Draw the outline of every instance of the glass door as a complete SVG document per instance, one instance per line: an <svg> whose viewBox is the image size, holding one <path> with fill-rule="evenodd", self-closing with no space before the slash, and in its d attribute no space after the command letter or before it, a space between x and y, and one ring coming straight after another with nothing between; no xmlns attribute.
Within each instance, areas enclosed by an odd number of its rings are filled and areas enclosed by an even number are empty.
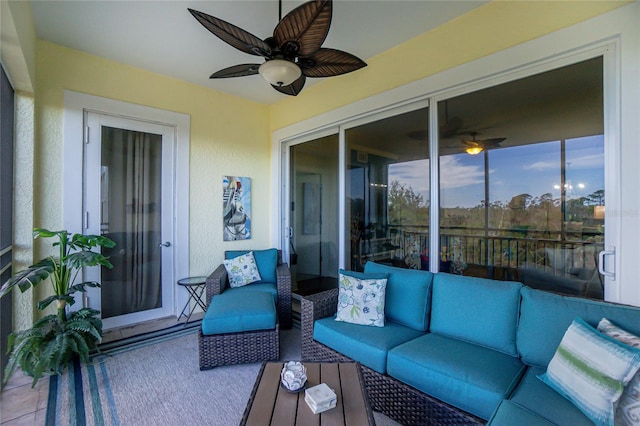
<svg viewBox="0 0 640 426"><path fill-rule="evenodd" d="M454 132L439 135L440 254L450 272L465 275L520 281L529 287L576 296L598 299L605 298L605 279L598 271L598 254L605 248L605 145L603 99L603 57L597 57L571 65L441 101L438 105L438 115L443 126L452 117L458 117L459 124Z"/></svg>
<svg viewBox="0 0 640 426"><path fill-rule="evenodd" d="M345 129L346 153L346 268L361 272L368 261L406 268L428 270L429 266L430 170L428 127L429 107L414 106L413 110Z"/></svg>
<svg viewBox="0 0 640 426"><path fill-rule="evenodd" d="M101 311L105 329L167 316L174 315L172 225L173 188L172 171L173 128L103 115L88 113L90 141L87 146L85 199L87 215L85 225L89 233L105 235L115 241L116 246L104 252L110 259L114 267L88 272L100 274L101 289L89 295L88 305Z"/></svg>
<svg viewBox="0 0 640 426"><path fill-rule="evenodd" d="M290 221L293 229L291 234L289 251L297 253L297 261L289 266L292 273L293 292L302 296L337 287L338 261L338 135L336 134L299 144L290 147L290 204L291 208Z"/></svg>

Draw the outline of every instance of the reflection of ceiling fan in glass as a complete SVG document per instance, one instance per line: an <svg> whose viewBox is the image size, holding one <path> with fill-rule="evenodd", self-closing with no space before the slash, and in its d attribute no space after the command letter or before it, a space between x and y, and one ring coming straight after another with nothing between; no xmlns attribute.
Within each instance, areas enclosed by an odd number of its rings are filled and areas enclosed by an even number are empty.
<svg viewBox="0 0 640 426"><path fill-rule="evenodd" d="M449 138L457 134L464 124L463 119L457 116L449 117L448 108L448 100L444 100L444 121L439 127L439 134L440 138Z"/></svg>
<svg viewBox="0 0 640 426"><path fill-rule="evenodd" d="M500 147L500 143L507 139L505 138L498 138L480 139L476 139L476 136L480 133L476 132L468 132L472 139L462 139L461 141L466 147L464 151L471 155L476 155L480 153L484 150Z"/></svg>
<svg viewBox="0 0 640 426"><path fill-rule="evenodd" d="M339 50L321 47L328 34L332 17L332 0L313 0L305 3L294 9L282 19L281 14L282 0L280 0L280 20L275 28L272 36L263 40L244 30L220 19L192 9L187 9L206 29L230 45L245 53L266 58L263 64L243 64L230 67L215 72L209 78L220 78L239 77L259 74L279 92L289 95L296 96L303 88L307 77L331 77L354 71L366 66L365 62L353 55Z"/></svg>

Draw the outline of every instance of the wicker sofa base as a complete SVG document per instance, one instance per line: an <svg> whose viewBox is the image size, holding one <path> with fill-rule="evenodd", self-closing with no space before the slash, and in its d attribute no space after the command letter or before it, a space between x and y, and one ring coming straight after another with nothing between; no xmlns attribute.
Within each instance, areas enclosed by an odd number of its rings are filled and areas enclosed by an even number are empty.
<svg viewBox="0 0 640 426"><path fill-rule="evenodd" d="M276 360L279 358L279 323L277 323L274 329L214 335L203 335L201 329L198 334L199 346L199 356L200 370L204 370L213 368L217 366L225 365L240 364Z"/></svg>
<svg viewBox="0 0 640 426"><path fill-rule="evenodd" d="M374 370L361 366L366 389L373 410L381 412L405 426L446 425L484 425L485 421L425 394L414 388L387 375L381 374ZM313 343L306 343L303 347L302 360L309 362L353 362L353 360L313 340Z"/></svg>
<svg viewBox="0 0 640 426"><path fill-rule="evenodd" d="M439 400L387 375L362 366L362 371L366 389L373 410L381 412L406 426L415 425L483 425L485 421ZM353 360L313 339L313 325L316 320L334 315L337 307L338 289L334 289L304 297L301 303L301 353L302 361L313 362L349 362Z"/></svg>

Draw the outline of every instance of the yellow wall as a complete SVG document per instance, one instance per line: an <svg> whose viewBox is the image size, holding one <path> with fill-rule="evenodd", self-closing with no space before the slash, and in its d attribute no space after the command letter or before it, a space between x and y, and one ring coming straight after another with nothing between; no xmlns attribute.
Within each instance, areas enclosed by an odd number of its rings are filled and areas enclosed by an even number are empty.
<svg viewBox="0 0 640 426"><path fill-rule="evenodd" d="M34 193L34 226L60 230L62 223L63 90L67 89L84 93L187 114L191 116L190 176L190 274L207 275L220 263L225 249L240 248L263 248L269 244L269 216L259 213L269 210L270 139L267 106L248 101L176 79L159 75L39 40L37 54L36 130ZM253 235L250 241L222 243L222 205L221 176L227 174L252 177ZM45 247L39 246L41 256Z"/></svg>
<svg viewBox="0 0 640 426"><path fill-rule="evenodd" d="M270 123L272 130L280 129L303 120L437 73L522 43L601 14L627 4L631 1L495 1L477 8L466 14L369 59L367 67L352 73L327 79L307 88L295 98L289 98L272 105Z"/></svg>

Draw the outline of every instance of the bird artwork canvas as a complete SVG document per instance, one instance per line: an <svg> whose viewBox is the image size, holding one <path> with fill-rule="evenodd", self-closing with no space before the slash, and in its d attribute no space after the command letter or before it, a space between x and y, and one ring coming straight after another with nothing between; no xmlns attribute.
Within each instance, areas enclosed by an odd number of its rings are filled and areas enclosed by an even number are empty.
<svg viewBox="0 0 640 426"><path fill-rule="evenodd" d="M247 177L229 176L223 176L222 182L223 190L223 241L247 240L251 238L251 178Z"/></svg>

